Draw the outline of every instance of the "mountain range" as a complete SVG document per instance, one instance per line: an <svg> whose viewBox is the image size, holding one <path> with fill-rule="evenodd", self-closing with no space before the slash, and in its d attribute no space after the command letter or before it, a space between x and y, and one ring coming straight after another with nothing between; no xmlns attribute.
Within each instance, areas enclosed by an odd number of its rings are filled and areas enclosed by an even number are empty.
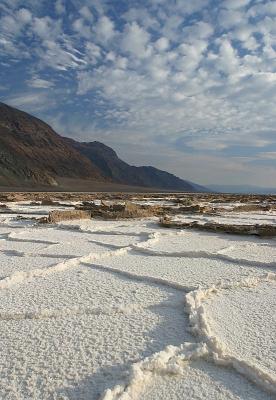
<svg viewBox="0 0 276 400"><path fill-rule="evenodd" d="M205 188L179 178L174 175L150 166L132 166L121 160L113 149L97 141L89 142L79 142L70 138L60 136L47 124L41 120L27 113L0 102L0 187L45 188L55 188L59 190L100 190L134 190L151 189L181 191L204 191Z"/></svg>

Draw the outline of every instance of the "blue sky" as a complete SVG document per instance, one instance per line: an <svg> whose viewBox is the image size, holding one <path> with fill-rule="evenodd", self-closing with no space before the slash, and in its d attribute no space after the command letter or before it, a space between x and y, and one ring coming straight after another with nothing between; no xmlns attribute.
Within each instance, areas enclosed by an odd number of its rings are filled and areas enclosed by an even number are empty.
<svg viewBox="0 0 276 400"><path fill-rule="evenodd" d="M265 186L276 186L276 1L248 0L149 0L145 1L93 0L0 0L0 100L31 113L47 121L61 134L88 141L99 140L111 146L127 161L136 165L153 165L202 184L247 184Z"/></svg>

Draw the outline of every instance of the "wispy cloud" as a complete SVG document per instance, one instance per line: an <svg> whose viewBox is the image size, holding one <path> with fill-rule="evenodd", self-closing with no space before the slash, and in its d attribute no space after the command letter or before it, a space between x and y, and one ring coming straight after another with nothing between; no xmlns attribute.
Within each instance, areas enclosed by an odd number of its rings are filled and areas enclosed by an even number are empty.
<svg viewBox="0 0 276 400"><path fill-rule="evenodd" d="M27 111L34 110L34 112L45 111L55 106L55 99L51 99L45 92L25 92L23 93L19 93L16 95L9 97L3 99L3 101L12 106L20 108Z"/></svg>
<svg viewBox="0 0 276 400"><path fill-rule="evenodd" d="M29 85L28 86L35 88L50 88L54 86L53 82L44 79L36 78L35 77L25 82Z"/></svg>

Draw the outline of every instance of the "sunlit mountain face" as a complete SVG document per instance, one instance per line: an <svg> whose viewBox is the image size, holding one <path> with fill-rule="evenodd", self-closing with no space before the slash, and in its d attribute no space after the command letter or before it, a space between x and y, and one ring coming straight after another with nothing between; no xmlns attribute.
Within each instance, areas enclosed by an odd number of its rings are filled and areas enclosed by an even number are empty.
<svg viewBox="0 0 276 400"><path fill-rule="evenodd" d="M113 147L128 163L139 165L152 165L205 185L211 184L248 185L274 187L276 180L276 114L275 110L276 88L276 1L244 0L186 0L111 1L103 0L66 0L48 1L26 0L2 0L0 6L0 101L27 111L47 121L60 133L85 141L98 140Z"/></svg>

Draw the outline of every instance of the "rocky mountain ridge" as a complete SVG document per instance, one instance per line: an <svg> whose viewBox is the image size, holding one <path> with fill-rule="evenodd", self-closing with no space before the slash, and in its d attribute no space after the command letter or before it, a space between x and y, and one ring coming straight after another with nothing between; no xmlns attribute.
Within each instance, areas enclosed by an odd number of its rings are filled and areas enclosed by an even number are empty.
<svg viewBox="0 0 276 400"><path fill-rule="evenodd" d="M121 160L113 149L97 141L91 142L78 142L67 138L68 143L71 143L72 147L73 147L93 162L98 167L102 174L106 179L110 179L115 182L136 186L155 187L170 190L187 190L191 191L195 190L192 184L177 177L165 171L160 170L151 166L142 166L140 167L132 166Z"/></svg>
<svg viewBox="0 0 276 400"><path fill-rule="evenodd" d="M46 187L61 186L62 179L83 181L84 188L94 182L102 182L119 184L167 190L192 191L197 191L196 186L169 173L150 166L136 167L130 165L119 159L114 150L100 142L80 142L60 136L47 124L41 120L29 114L0 102L0 186L36 186L41 185Z"/></svg>

